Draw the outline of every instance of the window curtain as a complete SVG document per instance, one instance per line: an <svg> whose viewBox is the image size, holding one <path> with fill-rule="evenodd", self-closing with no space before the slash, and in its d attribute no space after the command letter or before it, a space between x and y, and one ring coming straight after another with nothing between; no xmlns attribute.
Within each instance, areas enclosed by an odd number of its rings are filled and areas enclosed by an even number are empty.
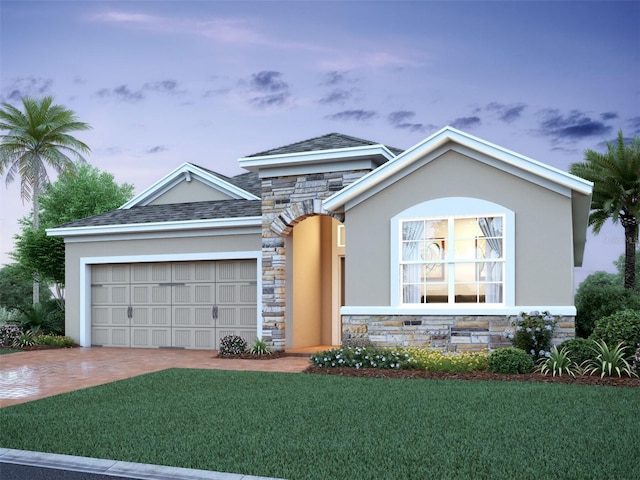
<svg viewBox="0 0 640 480"><path fill-rule="evenodd" d="M485 256L488 259L503 259L502 244L502 232L503 230L501 217L484 217L478 219L478 223L481 230L485 237L487 244L487 250ZM486 298L486 303L502 303L503 262L489 261L486 264L486 288L485 292Z"/></svg>
<svg viewBox="0 0 640 480"><path fill-rule="evenodd" d="M403 262L415 262L417 263L403 264L403 303L421 303L421 270L422 266L421 262L420 250L421 240L424 229L424 221L409 221L403 222L402 231L402 258Z"/></svg>

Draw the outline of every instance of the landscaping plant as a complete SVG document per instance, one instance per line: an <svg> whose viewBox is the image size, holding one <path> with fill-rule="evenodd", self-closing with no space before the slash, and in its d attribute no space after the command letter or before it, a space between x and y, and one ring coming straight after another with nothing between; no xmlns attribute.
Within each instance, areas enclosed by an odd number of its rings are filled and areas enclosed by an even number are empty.
<svg viewBox="0 0 640 480"><path fill-rule="evenodd" d="M513 346L522 350L530 354L534 360L547 356L550 350L554 330L557 323L556 317L551 315L548 311L539 312L535 311L528 313L522 312L510 322L514 330L505 330L505 336L511 340Z"/></svg>
<svg viewBox="0 0 640 480"><path fill-rule="evenodd" d="M407 348L405 350L413 360L413 368L422 370L448 372L466 372L487 370L489 354L486 352L471 352L451 353L429 348Z"/></svg>
<svg viewBox="0 0 640 480"><path fill-rule="evenodd" d="M597 341L602 341L610 345L617 344L622 342L629 347L636 345L640 342L640 310L623 310L599 319L596 323L593 333L590 338Z"/></svg>
<svg viewBox="0 0 640 480"><path fill-rule="evenodd" d="M632 367L636 373L640 375L640 342L637 346L637 347L636 351L632 359Z"/></svg>
<svg viewBox="0 0 640 480"><path fill-rule="evenodd" d="M600 375L601 378L605 376L612 376L614 373L621 377L623 373L629 376L636 376L631 366L625 357L625 353L626 347L621 343L612 349L608 347L606 343L602 340L598 341L593 340L595 345L593 348L596 357L586 362L584 372L591 375L595 373Z"/></svg>
<svg viewBox="0 0 640 480"><path fill-rule="evenodd" d="M311 356L311 361L313 365L320 367L344 367L367 368L396 369L404 369L413 368L415 361L411 358L410 354L400 349L394 349L375 347L349 347L345 348L338 348L320 352Z"/></svg>
<svg viewBox="0 0 640 480"><path fill-rule="evenodd" d="M229 356L240 355L246 352L247 348L247 343L245 339L240 336L236 335L230 335L223 337L220 341L219 355L224 356Z"/></svg>
<svg viewBox="0 0 640 480"><path fill-rule="evenodd" d="M524 374L531 373L534 369L534 362L532 356L521 349L512 347L493 350L490 354L488 361L488 370L494 373L513 374Z"/></svg>
<svg viewBox="0 0 640 480"><path fill-rule="evenodd" d="M563 341L558 347L559 350L564 349L571 353L571 358L577 365L581 365L588 360L592 359L594 355L593 348L593 342L585 338L574 338Z"/></svg>
<svg viewBox="0 0 640 480"><path fill-rule="evenodd" d="M253 344L249 350L250 353L256 355L271 355L271 351L269 347L263 339L256 338Z"/></svg>
<svg viewBox="0 0 640 480"><path fill-rule="evenodd" d="M12 346L18 348L32 346L37 343L34 336L33 332L29 330L20 333L19 335L14 341Z"/></svg>
<svg viewBox="0 0 640 480"><path fill-rule="evenodd" d="M562 376L563 373L573 376L580 371L579 365L574 362L569 355L570 351L564 348L558 350L558 348L554 346L551 351L549 357L540 360L538 369L542 374L547 375L550 371L553 376Z"/></svg>
<svg viewBox="0 0 640 480"><path fill-rule="evenodd" d="M5 324L0 326L0 346L4 346L6 347L13 346L15 342L22 333L20 327L14 324Z"/></svg>

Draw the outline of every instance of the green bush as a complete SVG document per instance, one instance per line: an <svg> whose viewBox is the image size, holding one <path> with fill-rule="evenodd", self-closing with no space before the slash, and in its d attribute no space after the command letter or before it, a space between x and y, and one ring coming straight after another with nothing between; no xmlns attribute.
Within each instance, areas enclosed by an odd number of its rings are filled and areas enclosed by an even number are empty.
<svg viewBox="0 0 640 480"><path fill-rule="evenodd" d="M240 355L246 352L247 348L247 341L243 338L239 336L235 335L230 335L223 337L220 341L219 355L223 356L227 356Z"/></svg>
<svg viewBox="0 0 640 480"><path fill-rule="evenodd" d="M570 358L570 352L564 348L558 350L558 348L554 346L551 351L549 357L543 359L539 362L538 369L543 375L547 375L550 371L555 378L556 375L560 376L564 373L573 376L580 371L580 367Z"/></svg>
<svg viewBox="0 0 640 480"><path fill-rule="evenodd" d="M597 321L593 333L590 338L597 341L601 340L610 345L615 345L622 342L625 345L631 348L640 343L640 310L624 310L603 318Z"/></svg>
<svg viewBox="0 0 640 480"><path fill-rule="evenodd" d="M64 332L64 313L60 314L60 310L54 302L47 302L45 303L38 303L21 308L14 322L20 326L23 331L30 331L36 335L41 333L48 334L59 334Z"/></svg>
<svg viewBox="0 0 640 480"><path fill-rule="evenodd" d="M565 349L568 353L568 355L572 361L579 365L594 357L593 346L593 342L584 338L567 339L558 346L558 350Z"/></svg>
<svg viewBox="0 0 640 480"><path fill-rule="evenodd" d="M585 279L580 285L575 295L576 315L576 335L587 339L593 332L597 321L618 311L627 309L640 310L640 294L625 288L615 275L604 272L596 272Z"/></svg>
<svg viewBox="0 0 640 480"><path fill-rule="evenodd" d="M622 343L617 344L615 347L611 348L602 340L594 341L594 351L595 357L585 363L584 368L585 373L591 375L595 373L600 375L601 378L605 376L612 376L616 373L620 378L623 373L628 376L636 376L632 367L626 359L627 353L627 347Z"/></svg>
<svg viewBox="0 0 640 480"><path fill-rule="evenodd" d="M271 355L271 350L264 340L256 338L253 344L249 350L250 353L256 355Z"/></svg>
<svg viewBox="0 0 640 480"><path fill-rule="evenodd" d="M395 349L375 347L348 347L346 348L338 348L320 352L311 356L311 361L313 365L321 367L344 367L367 368L394 369L408 369L413 367L414 361L409 353L399 349Z"/></svg>
<svg viewBox="0 0 640 480"><path fill-rule="evenodd" d="M75 344L72 338L65 336L54 335L48 334L43 334L35 337L36 344L41 345L47 345L61 347L71 347Z"/></svg>
<svg viewBox="0 0 640 480"><path fill-rule="evenodd" d="M540 312L534 311L528 314L523 312L511 320L512 330L505 331L505 336L511 340L513 346L522 350L530 354L534 360L541 358L546 357L551 348L551 342L557 319L547 311Z"/></svg>
<svg viewBox="0 0 640 480"><path fill-rule="evenodd" d="M489 371L494 373L515 374L522 374L531 373L534 369L534 362L532 356L518 348L510 347L495 350L491 352L489 356L488 367Z"/></svg>
<svg viewBox="0 0 640 480"><path fill-rule="evenodd" d="M466 352L456 353L444 352L430 348L407 348L403 350L409 354L413 361L413 368L431 371L454 372L466 372L487 370L489 354L485 351L479 352Z"/></svg>

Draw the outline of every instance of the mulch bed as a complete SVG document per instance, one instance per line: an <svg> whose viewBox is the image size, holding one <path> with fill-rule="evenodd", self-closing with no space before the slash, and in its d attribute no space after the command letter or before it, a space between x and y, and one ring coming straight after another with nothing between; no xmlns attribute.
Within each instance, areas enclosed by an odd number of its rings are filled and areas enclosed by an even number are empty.
<svg viewBox="0 0 640 480"><path fill-rule="evenodd" d="M62 347L50 345L36 345L19 347L1 346L0 347L1 350L15 350L24 351L47 350L51 349L72 348L76 348L80 346L77 344L70 346Z"/></svg>
<svg viewBox="0 0 640 480"><path fill-rule="evenodd" d="M350 367L334 367L330 368L311 366L306 369L304 373L374 378L419 379L436 379L482 381L511 381L589 385L625 387L640 387L640 378L634 377L604 377L584 375L577 375L573 377L569 375L554 376L537 373L513 375L509 374L499 374L486 371L464 372L438 372L415 370L397 370L364 368L358 369Z"/></svg>
<svg viewBox="0 0 640 480"><path fill-rule="evenodd" d="M283 352L273 352L269 354L257 354L245 353L237 355L223 355L219 354L214 358L227 359L237 359L260 360L271 360L288 356Z"/></svg>

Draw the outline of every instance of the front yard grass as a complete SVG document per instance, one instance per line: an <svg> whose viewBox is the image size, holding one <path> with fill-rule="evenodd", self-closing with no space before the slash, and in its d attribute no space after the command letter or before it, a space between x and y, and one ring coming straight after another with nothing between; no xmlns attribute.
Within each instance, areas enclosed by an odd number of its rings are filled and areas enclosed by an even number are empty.
<svg viewBox="0 0 640 480"><path fill-rule="evenodd" d="M539 479L640 478L637 448L640 443L640 389L512 382L468 382L448 380L419 380L352 378L323 375L172 369L0 409L0 447L21 449L293 479L413 479L436 478Z"/></svg>

